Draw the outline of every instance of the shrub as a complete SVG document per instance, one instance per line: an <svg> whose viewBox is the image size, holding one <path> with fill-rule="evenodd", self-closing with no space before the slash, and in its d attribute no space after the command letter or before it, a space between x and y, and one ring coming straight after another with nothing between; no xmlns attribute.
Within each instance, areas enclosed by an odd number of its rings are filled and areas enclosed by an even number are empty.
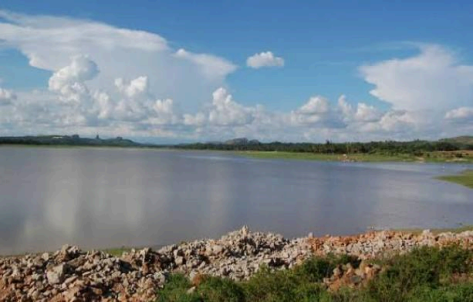
<svg viewBox="0 0 473 302"><path fill-rule="evenodd" d="M338 256L329 255L329 256L323 258L319 257L313 257L307 260L302 264L294 269L294 273L301 278L306 278L310 282L319 282L323 281L323 278L330 277L333 271L338 265L350 263L355 267L358 267L360 261L356 258L348 255Z"/></svg>
<svg viewBox="0 0 473 302"><path fill-rule="evenodd" d="M450 246L442 249L425 247L417 249L406 255L396 256L389 261L387 269L379 276L370 282L367 288L369 295L379 301L407 301L410 293L418 288L436 289L440 286L443 279L450 279L456 274L466 273L472 270L471 264L472 252L457 246Z"/></svg>
<svg viewBox="0 0 473 302"><path fill-rule="evenodd" d="M187 292L191 285L189 279L185 276L181 274L174 274L169 277L164 287L158 294L158 302L197 302L201 301L199 297L195 294L188 294Z"/></svg>
<svg viewBox="0 0 473 302"><path fill-rule="evenodd" d="M236 282L221 278L204 276L194 292L187 292L192 285L184 275L177 274L171 276L165 285L164 289L160 291L158 301L181 302L288 302L298 301L305 302L435 302L473 302L473 283L464 282L459 284L459 275L473 274L473 252L454 245L442 249L427 247L419 248L405 255L400 255L378 261L384 267L384 271L369 282L366 287L353 289L341 289L336 292L328 292L322 282L324 278L330 277L334 268L338 265L349 263L356 268L360 263L354 258L349 256L316 258L309 259L299 266L290 270L270 271L268 267L264 267L248 281Z"/></svg>
<svg viewBox="0 0 473 302"><path fill-rule="evenodd" d="M215 277L206 277L197 289L197 293L200 297L202 301L211 302L245 302L245 295L243 290L241 286L232 280Z"/></svg>

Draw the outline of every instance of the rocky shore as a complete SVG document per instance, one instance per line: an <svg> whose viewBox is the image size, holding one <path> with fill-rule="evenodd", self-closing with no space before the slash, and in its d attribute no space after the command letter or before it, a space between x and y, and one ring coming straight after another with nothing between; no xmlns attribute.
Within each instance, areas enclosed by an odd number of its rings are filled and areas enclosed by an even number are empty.
<svg viewBox="0 0 473 302"><path fill-rule="evenodd" d="M383 268L369 263L369 259L407 252L418 246L442 246L456 242L470 249L473 245L473 231L434 234L428 230L418 233L384 231L344 237L330 236L315 238L311 236L288 240L279 235L270 233L250 232L246 226L240 230L229 233L217 240L201 240L164 247L156 251L148 248L126 252L119 258L100 251L82 251L78 247L66 245L54 253L34 254L0 258L0 301L153 301L171 273L180 272L186 274L195 284L202 275L220 276L237 280L244 280L250 278L263 264L272 269L284 269L291 268L313 255L346 254L360 258L361 265L356 269L348 265L335 269L331 278L324 280L328 288L335 290L341 285L356 286L368 280L378 273Z"/></svg>

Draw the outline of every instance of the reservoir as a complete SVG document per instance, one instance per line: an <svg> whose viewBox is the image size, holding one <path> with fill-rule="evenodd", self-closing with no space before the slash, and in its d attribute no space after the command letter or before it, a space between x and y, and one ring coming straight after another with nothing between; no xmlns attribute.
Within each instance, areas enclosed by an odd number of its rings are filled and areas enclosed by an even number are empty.
<svg viewBox="0 0 473 302"><path fill-rule="evenodd" d="M277 232L289 237L306 236L310 231L315 235L343 235L363 232L370 228L432 228L457 227L461 224L473 224L473 190L454 184L436 180L436 176L457 173L473 166L457 164L385 163L353 163L254 159L231 153L196 151L173 151L138 149L99 148L60 148L0 147L0 254L56 250L66 243L86 249L128 246L156 246L201 238L214 238L247 224L252 230Z"/></svg>

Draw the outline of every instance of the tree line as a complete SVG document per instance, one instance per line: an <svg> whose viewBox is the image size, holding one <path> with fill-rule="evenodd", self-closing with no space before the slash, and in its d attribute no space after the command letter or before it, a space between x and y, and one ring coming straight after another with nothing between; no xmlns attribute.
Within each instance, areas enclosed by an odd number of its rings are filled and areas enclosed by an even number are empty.
<svg viewBox="0 0 473 302"><path fill-rule="evenodd" d="M328 141L324 143L288 143L278 142L262 143L258 142L254 143L242 144L210 143L197 143L174 146L177 148L185 149L208 150L237 151L268 151L291 152L331 154L383 154L387 155L404 154L421 155L427 152L444 151L473 150L473 144L466 144L444 141L431 141L416 140L407 142L391 141L363 142L335 143Z"/></svg>

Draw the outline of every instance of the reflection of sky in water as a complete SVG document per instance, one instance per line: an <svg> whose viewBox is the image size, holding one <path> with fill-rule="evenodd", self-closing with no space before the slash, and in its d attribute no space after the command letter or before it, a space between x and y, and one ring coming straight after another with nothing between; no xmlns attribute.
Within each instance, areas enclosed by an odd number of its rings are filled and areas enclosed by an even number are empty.
<svg viewBox="0 0 473 302"><path fill-rule="evenodd" d="M186 152L116 149L63 149L0 147L0 252L7 253L35 250L49 250L59 248L63 243L77 244L85 248L130 245L145 245L164 244L204 237L215 237L246 224L257 230L280 232L287 236L300 236L312 232L319 235L357 233L369 227L438 227L455 226L459 223L473 223L473 190L433 179L435 175L455 173L466 167L461 165L386 163L379 164L339 163L275 160L254 160L235 155L212 152Z"/></svg>

